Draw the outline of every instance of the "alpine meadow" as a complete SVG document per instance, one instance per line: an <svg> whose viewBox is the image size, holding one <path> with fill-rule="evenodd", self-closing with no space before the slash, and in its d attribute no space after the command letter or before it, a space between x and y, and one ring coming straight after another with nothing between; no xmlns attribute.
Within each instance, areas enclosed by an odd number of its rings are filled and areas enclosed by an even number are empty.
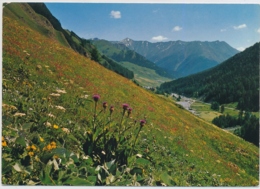
<svg viewBox="0 0 260 189"><path fill-rule="evenodd" d="M236 90L228 91L229 85L220 67L229 69L227 65L237 64L236 74L240 73L244 63L238 64L241 59L252 63L248 68L259 74L259 69L254 62L259 62L259 43L241 53L234 54L238 51L233 50L227 60L208 70L175 80L166 68L160 67L140 53L121 45L120 42L112 42L82 38L74 32L62 28L58 18L55 18L44 3L3 3L2 64L2 168L1 176L2 186L31 185L36 186L177 186L259 186L259 145L257 140L251 141L241 135L226 130L192 113L179 105L170 93L184 93L195 100L217 102L221 105L236 103L236 111L241 113L241 128L240 133L250 131L259 132L259 126L253 130L252 124L259 123L259 116L250 115L249 111L258 113L259 101L255 100L259 91L258 76L249 77L244 83L239 81L243 75L239 75L231 85L239 85L239 96L235 96ZM221 83L224 79L226 83L224 96L214 96L213 89L221 91ZM233 73L225 72L230 80ZM232 94L232 99L226 98L227 94ZM207 85L195 82L204 82L211 82ZM246 116L255 118L252 122ZM250 88L242 87L250 83ZM151 87L143 87L151 83ZM147 72L142 78L142 72ZM245 99L243 95L250 97ZM197 89L192 88L189 83Z"/></svg>

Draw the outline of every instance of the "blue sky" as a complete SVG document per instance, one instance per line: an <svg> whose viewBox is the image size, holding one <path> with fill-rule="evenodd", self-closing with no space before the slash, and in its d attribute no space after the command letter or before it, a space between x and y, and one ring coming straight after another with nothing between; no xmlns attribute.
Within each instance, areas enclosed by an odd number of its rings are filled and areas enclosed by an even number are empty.
<svg viewBox="0 0 260 189"><path fill-rule="evenodd" d="M63 28L74 32L81 37L86 39L97 38L113 41L119 41L127 37L136 40L144 40L152 42L165 41L174 41L178 40L187 41L224 41L236 49L242 50L260 41L260 4L187 4L166 3L162 4L156 3L89 3L85 2L73 3L51 2L53 3L46 3L46 5L53 15L60 21Z"/></svg>

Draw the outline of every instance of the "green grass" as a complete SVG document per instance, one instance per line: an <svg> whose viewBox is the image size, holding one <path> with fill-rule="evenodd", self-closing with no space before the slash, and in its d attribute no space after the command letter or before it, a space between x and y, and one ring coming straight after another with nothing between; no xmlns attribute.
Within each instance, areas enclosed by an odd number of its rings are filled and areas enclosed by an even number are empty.
<svg viewBox="0 0 260 189"><path fill-rule="evenodd" d="M136 185L155 186L164 184L168 186L254 186L258 185L259 175L259 149L250 143L205 121L178 107L168 98L156 95L138 86L131 81L101 66L97 63L77 53L54 40L43 35L34 29L24 25L20 20L5 16L3 16L3 77L2 148L2 184L15 185L27 184L52 185L95 185L100 184L104 185L131 186ZM122 103L129 103L133 110L130 118L124 118L123 125L134 125L135 122L146 118L147 122L140 133L132 156L127 157L127 168L119 164L115 165L111 162L100 162L98 156L87 157L86 153L83 149L84 144L91 146L92 142L86 143L86 139L91 135L95 140L97 135L93 136L93 116L94 104L91 96L97 94L102 96L97 106L98 112L102 110L102 102L106 101L110 105L115 106L112 128L116 128L121 121L122 113ZM55 141L57 149L46 151L46 146ZM28 146L36 145L38 151L34 151L33 155L29 153ZM101 112L103 122L99 122L101 127L108 118L106 113ZM109 149L106 148L94 151L100 156ZM62 163L57 165L56 156L62 159ZM58 96L52 94L58 94L57 90L66 91ZM66 128L71 132L67 134L60 128ZM123 141L126 139L118 137L115 141ZM65 112L58 109L60 106L66 108ZM109 179L118 178L111 184ZM18 113L22 113L23 116L17 117ZM110 170L108 174L103 170ZM131 145L122 147L131 148ZM3 145L6 140L7 146Z"/></svg>
<svg viewBox="0 0 260 189"><path fill-rule="evenodd" d="M152 87L156 87L163 83L163 82L170 81L170 79L168 78L163 77L157 74L154 70L136 65L132 63L128 62L120 62L123 66L134 72L134 75L135 79L140 85L145 86Z"/></svg>
<svg viewBox="0 0 260 189"><path fill-rule="evenodd" d="M211 109L209 104L207 104L200 102L197 101L191 105L191 108L197 112L198 116L207 121L211 123L211 122L214 118L219 116L220 115L222 114L216 111L214 111Z"/></svg>
<svg viewBox="0 0 260 189"><path fill-rule="evenodd" d="M239 112L240 111L236 109L237 103L224 104L224 106L225 108L223 113L218 112L211 109L210 106L212 105L198 101L197 101L191 105L191 108L195 110L199 115L199 117L200 117L204 119L209 122L211 122L214 118L219 116L220 115L224 114L228 114L235 117L238 117ZM259 119L259 113L257 112L252 112L252 114L257 116Z"/></svg>

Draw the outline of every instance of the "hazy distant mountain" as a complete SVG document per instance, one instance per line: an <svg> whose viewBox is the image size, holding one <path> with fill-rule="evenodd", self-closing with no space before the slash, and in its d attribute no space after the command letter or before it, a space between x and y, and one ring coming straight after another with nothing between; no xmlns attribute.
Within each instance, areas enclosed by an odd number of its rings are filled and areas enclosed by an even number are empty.
<svg viewBox="0 0 260 189"><path fill-rule="evenodd" d="M142 55L159 66L175 73L175 76L180 77L185 76L202 71L215 66L239 52L239 51L233 48L225 42L221 41L207 42L197 41L187 42L181 41L177 41L161 42L153 43L146 41L135 41L131 39L127 38L117 43L123 44L130 49Z"/></svg>

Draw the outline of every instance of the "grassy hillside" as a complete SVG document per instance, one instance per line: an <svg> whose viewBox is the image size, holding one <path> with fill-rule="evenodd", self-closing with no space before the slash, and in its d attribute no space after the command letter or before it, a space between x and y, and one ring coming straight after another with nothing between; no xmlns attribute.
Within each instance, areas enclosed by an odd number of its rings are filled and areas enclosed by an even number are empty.
<svg viewBox="0 0 260 189"><path fill-rule="evenodd" d="M149 185L192 186L258 186L259 170L259 155L258 150L255 146L196 117L182 109L166 98L156 95L139 87L129 80L103 67L97 63L80 55L71 49L50 38L43 35L35 29L25 25L22 20L13 18L4 13L3 22L3 52L2 147L2 184L15 185L116 185L127 186ZM122 103L127 103L133 108L131 116L123 116ZM109 111L104 111L102 101L114 106L114 113L110 116ZM100 98L96 103L92 98L92 94L100 94ZM145 126L139 126L139 119L146 120ZM128 130L124 131L117 128L124 125ZM103 139L95 144L98 139ZM102 124L108 121L108 125ZM134 141L136 134L138 138Z"/></svg>
<svg viewBox="0 0 260 189"><path fill-rule="evenodd" d="M154 70L136 65L132 63L128 62L121 62L121 65L125 67L134 72L134 76L136 81L143 86L156 87L163 83L172 80L170 79L165 77L159 76L161 75L156 74L155 70Z"/></svg>
<svg viewBox="0 0 260 189"><path fill-rule="evenodd" d="M35 26L40 32L57 40L62 44L68 46L80 54L92 59L94 59L102 65L107 68L127 78L132 79L134 76L133 72L121 66L113 61L108 59L108 57L101 57L95 47L90 42L90 41L80 37L75 33L73 31L69 31L62 28L61 24L52 14L45 5L44 3L26 3L20 4L16 3L8 6L7 14L10 9L18 18L23 20L25 23L29 23L29 25ZM15 13L18 11L19 15Z"/></svg>

